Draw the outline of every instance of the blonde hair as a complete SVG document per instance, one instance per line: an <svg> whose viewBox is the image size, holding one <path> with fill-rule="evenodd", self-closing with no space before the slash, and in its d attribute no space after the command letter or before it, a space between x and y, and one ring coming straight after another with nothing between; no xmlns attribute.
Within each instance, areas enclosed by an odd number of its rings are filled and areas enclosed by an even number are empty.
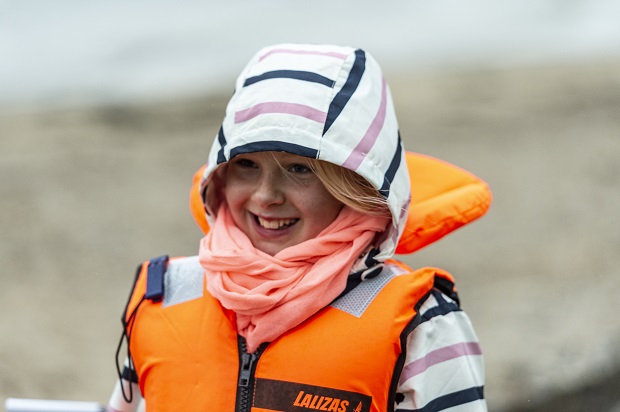
<svg viewBox="0 0 620 412"><path fill-rule="evenodd" d="M306 158L308 166L321 182L329 193L337 200L349 207L359 212L377 216L392 217L386 198L362 176L346 168L321 160L310 158ZM227 164L223 164L214 171L210 183L203 192L203 201L208 211L216 213L223 197L222 190ZM275 162L279 163L275 156L272 157Z"/></svg>
<svg viewBox="0 0 620 412"><path fill-rule="evenodd" d="M325 161L309 158L309 165L317 177L322 183L330 194L345 205L357 211L373 215L389 217L391 215L387 201L376 188L360 175L346 168Z"/></svg>

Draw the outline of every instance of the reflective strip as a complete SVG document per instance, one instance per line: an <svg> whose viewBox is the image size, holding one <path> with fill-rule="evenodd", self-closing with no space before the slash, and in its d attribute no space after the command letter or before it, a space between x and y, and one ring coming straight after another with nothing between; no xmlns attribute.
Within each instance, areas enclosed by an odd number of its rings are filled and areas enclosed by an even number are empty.
<svg viewBox="0 0 620 412"><path fill-rule="evenodd" d="M200 264L197 256L171 260L168 266L168 269L165 274L165 292L162 306L166 307L185 302L202 297L204 294L204 270Z"/></svg>
<svg viewBox="0 0 620 412"><path fill-rule="evenodd" d="M394 266L386 266L382 273L372 279L368 279L362 282L348 293L331 304L331 306L359 318L387 283L396 276L405 272L398 269L401 269Z"/></svg>

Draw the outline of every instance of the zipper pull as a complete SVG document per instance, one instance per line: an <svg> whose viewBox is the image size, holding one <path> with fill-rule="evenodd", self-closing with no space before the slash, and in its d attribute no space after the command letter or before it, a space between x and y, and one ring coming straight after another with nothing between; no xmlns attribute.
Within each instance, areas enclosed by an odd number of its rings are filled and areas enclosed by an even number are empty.
<svg viewBox="0 0 620 412"><path fill-rule="evenodd" d="M251 380L251 376L254 364L257 359L257 355L253 353L251 354L244 351L241 355L241 365L239 377L239 387L248 387Z"/></svg>

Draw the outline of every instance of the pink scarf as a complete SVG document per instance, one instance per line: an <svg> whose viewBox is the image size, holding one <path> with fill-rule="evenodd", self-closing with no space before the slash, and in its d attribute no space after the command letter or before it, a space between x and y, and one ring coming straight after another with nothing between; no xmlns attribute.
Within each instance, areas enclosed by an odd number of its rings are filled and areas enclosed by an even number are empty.
<svg viewBox="0 0 620 412"><path fill-rule="evenodd" d="M272 256L256 249L248 238L234 223L227 205L221 206L212 229L200 242L199 260L206 272L207 289L226 308L237 313L237 332L247 339L248 352L253 353L262 342L270 342L299 324L330 303L344 290L350 269L378 232L384 231L390 219L383 217L374 217L357 212L345 206L335 220L316 237L285 249Z"/></svg>

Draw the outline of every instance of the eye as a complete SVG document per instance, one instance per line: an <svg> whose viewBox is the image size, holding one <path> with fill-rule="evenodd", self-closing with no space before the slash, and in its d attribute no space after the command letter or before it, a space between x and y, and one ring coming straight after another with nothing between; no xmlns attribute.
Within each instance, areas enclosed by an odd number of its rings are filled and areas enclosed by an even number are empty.
<svg viewBox="0 0 620 412"><path fill-rule="evenodd" d="M312 170L307 165L301 164L293 164L289 166L289 171L296 174L307 174L312 173Z"/></svg>
<svg viewBox="0 0 620 412"><path fill-rule="evenodd" d="M255 162L249 159L245 158L239 158L234 161L235 166L237 166L243 168L257 168L258 166Z"/></svg>

